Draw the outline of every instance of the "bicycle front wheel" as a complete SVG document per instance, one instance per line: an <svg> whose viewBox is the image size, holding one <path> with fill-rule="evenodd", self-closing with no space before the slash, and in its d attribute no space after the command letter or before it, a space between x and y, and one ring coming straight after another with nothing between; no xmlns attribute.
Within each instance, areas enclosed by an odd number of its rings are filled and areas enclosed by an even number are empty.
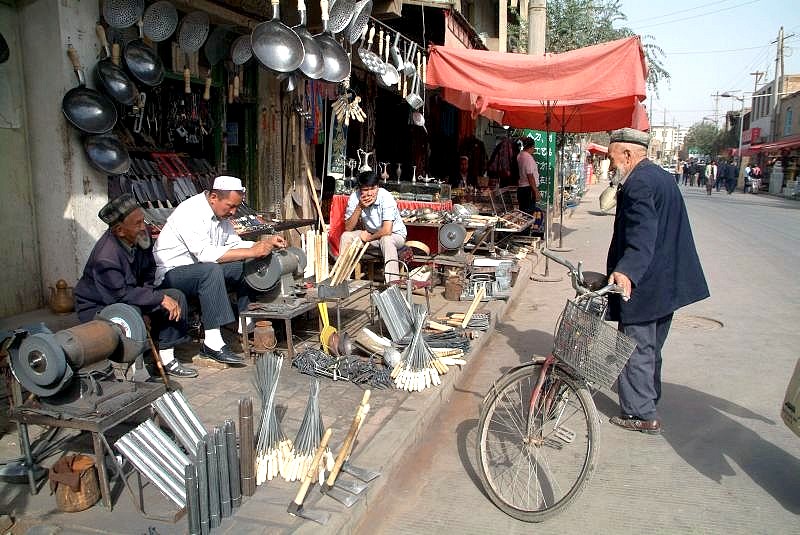
<svg viewBox="0 0 800 535"><path fill-rule="evenodd" d="M594 403L588 391L556 366L550 367L536 404L531 409L531 397L542 369L540 365L533 365L515 371L502 380L485 401L481 411L478 427L477 457L479 461L479 474L487 494L496 506L512 517L527 522L540 522L558 514L576 499L587 483L596 463L599 431Z"/></svg>

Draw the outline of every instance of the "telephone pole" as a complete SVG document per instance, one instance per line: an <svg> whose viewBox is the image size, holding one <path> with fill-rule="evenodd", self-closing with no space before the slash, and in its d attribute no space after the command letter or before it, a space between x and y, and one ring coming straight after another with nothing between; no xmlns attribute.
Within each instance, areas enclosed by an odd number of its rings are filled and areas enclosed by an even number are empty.
<svg viewBox="0 0 800 535"><path fill-rule="evenodd" d="M719 115L719 100L721 93L717 92L709 96L714 97L714 120L715 128L719 129L719 123L718 125Z"/></svg>
<svg viewBox="0 0 800 535"><path fill-rule="evenodd" d="M781 25L776 42L777 46L776 56L775 77L772 89L774 99L770 122L770 141L775 141L778 137L778 115L780 111L780 98L783 91L783 61L784 49L783 45L784 41L784 29Z"/></svg>
<svg viewBox="0 0 800 535"><path fill-rule="evenodd" d="M546 15L546 0L528 0L528 55L544 55L545 51Z"/></svg>

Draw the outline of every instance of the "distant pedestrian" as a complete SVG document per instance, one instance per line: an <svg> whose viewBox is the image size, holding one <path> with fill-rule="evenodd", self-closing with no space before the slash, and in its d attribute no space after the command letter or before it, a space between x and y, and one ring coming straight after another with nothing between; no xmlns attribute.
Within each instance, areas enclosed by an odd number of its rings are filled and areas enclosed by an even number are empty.
<svg viewBox="0 0 800 535"><path fill-rule="evenodd" d="M675 175L676 184L680 184L680 181L683 174L683 167L684 163L680 160L677 160L675 166L674 177Z"/></svg>
<svg viewBox="0 0 800 535"><path fill-rule="evenodd" d="M711 161L710 163L706 165L703 175L703 182L706 188L707 195L711 195L712 189L716 181L717 177L717 165L715 161Z"/></svg>
<svg viewBox="0 0 800 535"><path fill-rule="evenodd" d="M715 184L715 188L718 193L721 187L726 179L728 171L728 164L725 160L721 160L718 166L717 175L717 179ZM725 181L725 185L727 188L727 184Z"/></svg>
<svg viewBox="0 0 800 535"><path fill-rule="evenodd" d="M683 161L683 184L684 186L688 185L689 181L689 176L691 167L691 163L687 161Z"/></svg>
<svg viewBox="0 0 800 535"><path fill-rule="evenodd" d="M732 194L735 190L738 178L739 169L734 160L727 166L726 179L726 189L728 194Z"/></svg>

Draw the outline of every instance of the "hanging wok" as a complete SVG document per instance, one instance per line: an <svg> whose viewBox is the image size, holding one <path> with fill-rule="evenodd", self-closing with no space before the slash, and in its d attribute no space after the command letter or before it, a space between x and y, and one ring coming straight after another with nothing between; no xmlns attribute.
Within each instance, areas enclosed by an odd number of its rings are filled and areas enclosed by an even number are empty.
<svg viewBox="0 0 800 535"><path fill-rule="evenodd" d="M324 72L324 64L321 46L313 37L308 30L306 26L306 7L305 0L298 0L298 10L300 17L300 23L292 28L301 40L304 48L304 57L299 69L306 76L311 79L317 79L321 78Z"/></svg>
<svg viewBox="0 0 800 535"><path fill-rule="evenodd" d="M83 72L77 52L70 44L67 51L80 85L69 90L64 96L62 102L62 111L69 122L78 129L88 134L98 134L110 131L117 122L117 112L112 102L106 97L95 90L85 87Z"/></svg>
<svg viewBox="0 0 800 535"><path fill-rule="evenodd" d="M351 61L347 54L340 44L328 33L328 0L320 0L323 28L322 32L314 37L321 47L323 57L324 69L322 79L331 82L341 82L350 76L351 69Z"/></svg>
<svg viewBox="0 0 800 535"><path fill-rule="evenodd" d="M279 12L279 0L271 0L273 11L273 18L256 26L251 35L251 46L254 54L258 60L265 68L277 72L290 72L298 69L303 62L305 52L302 40L293 30L281 22Z"/></svg>
<svg viewBox="0 0 800 535"><path fill-rule="evenodd" d="M86 137L84 141L84 148L90 163L97 169L107 174L113 175L117 175L125 173L129 170L131 161L128 151L119 139L114 134L108 133L107 134L95 135Z"/></svg>
<svg viewBox="0 0 800 535"><path fill-rule="evenodd" d="M137 92L136 87L121 67L113 63L109 50L109 46L104 28L101 24L97 24L96 28L96 32L101 44L105 51L106 57L97 62L95 69L95 76L97 80L109 96L118 102L124 105L129 105L133 103Z"/></svg>
<svg viewBox="0 0 800 535"><path fill-rule="evenodd" d="M155 51L144 42L143 37L142 22L140 19L139 24L139 38L126 44L123 53L125 63L131 73L137 80L146 85L153 87L160 85L163 80L165 74L165 70L161 60Z"/></svg>

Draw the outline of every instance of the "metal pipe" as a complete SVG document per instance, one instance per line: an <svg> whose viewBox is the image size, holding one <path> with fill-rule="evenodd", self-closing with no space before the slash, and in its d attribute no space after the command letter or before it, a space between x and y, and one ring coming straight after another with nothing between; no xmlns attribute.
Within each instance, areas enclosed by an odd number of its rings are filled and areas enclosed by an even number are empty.
<svg viewBox="0 0 800 535"><path fill-rule="evenodd" d="M181 426L175 415L170 411L168 406L159 398L152 404L159 416L160 416L173 432L184 448L188 451L196 441L192 440L191 436L186 432L185 428Z"/></svg>
<svg viewBox="0 0 800 535"><path fill-rule="evenodd" d="M180 508L185 507L185 498L179 487L177 491L173 487L168 481L168 476L162 471L156 469L150 461L140 454L135 445L132 444L126 434L114 444L117 448L136 468L141 473L153 483L157 488Z"/></svg>
<svg viewBox="0 0 800 535"><path fill-rule="evenodd" d="M242 499L241 485L239 465L239 457L237 453L236 438L236 431L234 422L230 419L226 419L224 425L227 447L229 474L231 493L231 506L236 509L241 505Z"/></svg>
<svg viewBox="0 0 800 535"><path fill-rule="evenodd" d="M191 439L191 442L187 448L187 450L198 440L204 439L204 435L198 432L189 421L189 417L188 416L172 397L167 394L161 398L170 411L175 417L179 425L181 425Z"/></svg>
<svg viewBox="0 0 800 535"><path fill-rule="evenodd" d="M213 434L209 433L205 438L207 462L207 469L209 496L209 527L212 529L219 527L221 522L220 515L219 480L215 443Z"/></svg>
<svg viewBox="0 0 800 535"><path fill-rule="evenodd" d="M188 527L189 535L201 535L199 503L199 489L195 465L189 464L185 466L184 477L186 485Z"/></svg>
<svg viewBox="0 0 800 535"><path fill-rule="evenodd" d="M242 494L246 496L251 496L255 493L254 462L254 438L252 398L244 398L239 401L240 455L240 473L242 489Z"/></svg>
<svg viewBox="0 0 800 535"><path fill-rule="evenodd" d="M174 457L183 466L190 464L190 460L178 446L166 435L162 429L155 424L151 419L148 419L139 426L143 426L152 433L153 438L164 448L169 451L170 455Z"/></svg>
<svg viewBox="0 0 800 535"><path fill-rule="evenodd" d="M129 433L130 438L139 445L142 452L146 454L155 461L173 476L177 480L181 480L184 475L185 465L181 465L175 460L170 457L167 452L159 448L155 443L151 436L145 436L138 427Z"/></svg>
<svg viewBox="0 0 800 535"><path fill-rule="evenodd" d="M207 433L207 431L196 413L191 407L182 392L176 391L171 394L180 408L181 407L188 417L189 422L200 436L204 438Z"/></svg>
<svg viewBox="0 0 800 535"><path fill-rule="evenodd" d="M220 511L222 519L231 516L232 509L230 499L230 483L228 463L227 443L225 435L224 427L215 427L214 432L216 448L219 476Z"/></svg>
<svg viewBox="0 0 800 535"><path fill-rule="evenodd" d="M208 535L210 531L209 520L209 494L207 469L206 446L205 441L198 441L194 450L193 457L193 462L196 467L198 479L200 520L202 535Z"/></svg>
<svg viewBox="0 0 800 535"><path fill-rule="evenodd" d="M128 440L133 447L135 447L140 454L142 459L154 470L158 470L162 474L164 479L181 497L185 504L185 483L183 479L184 475L182 472L178 473L171 466L136 435L131 432L127 434Z"/></svg>

